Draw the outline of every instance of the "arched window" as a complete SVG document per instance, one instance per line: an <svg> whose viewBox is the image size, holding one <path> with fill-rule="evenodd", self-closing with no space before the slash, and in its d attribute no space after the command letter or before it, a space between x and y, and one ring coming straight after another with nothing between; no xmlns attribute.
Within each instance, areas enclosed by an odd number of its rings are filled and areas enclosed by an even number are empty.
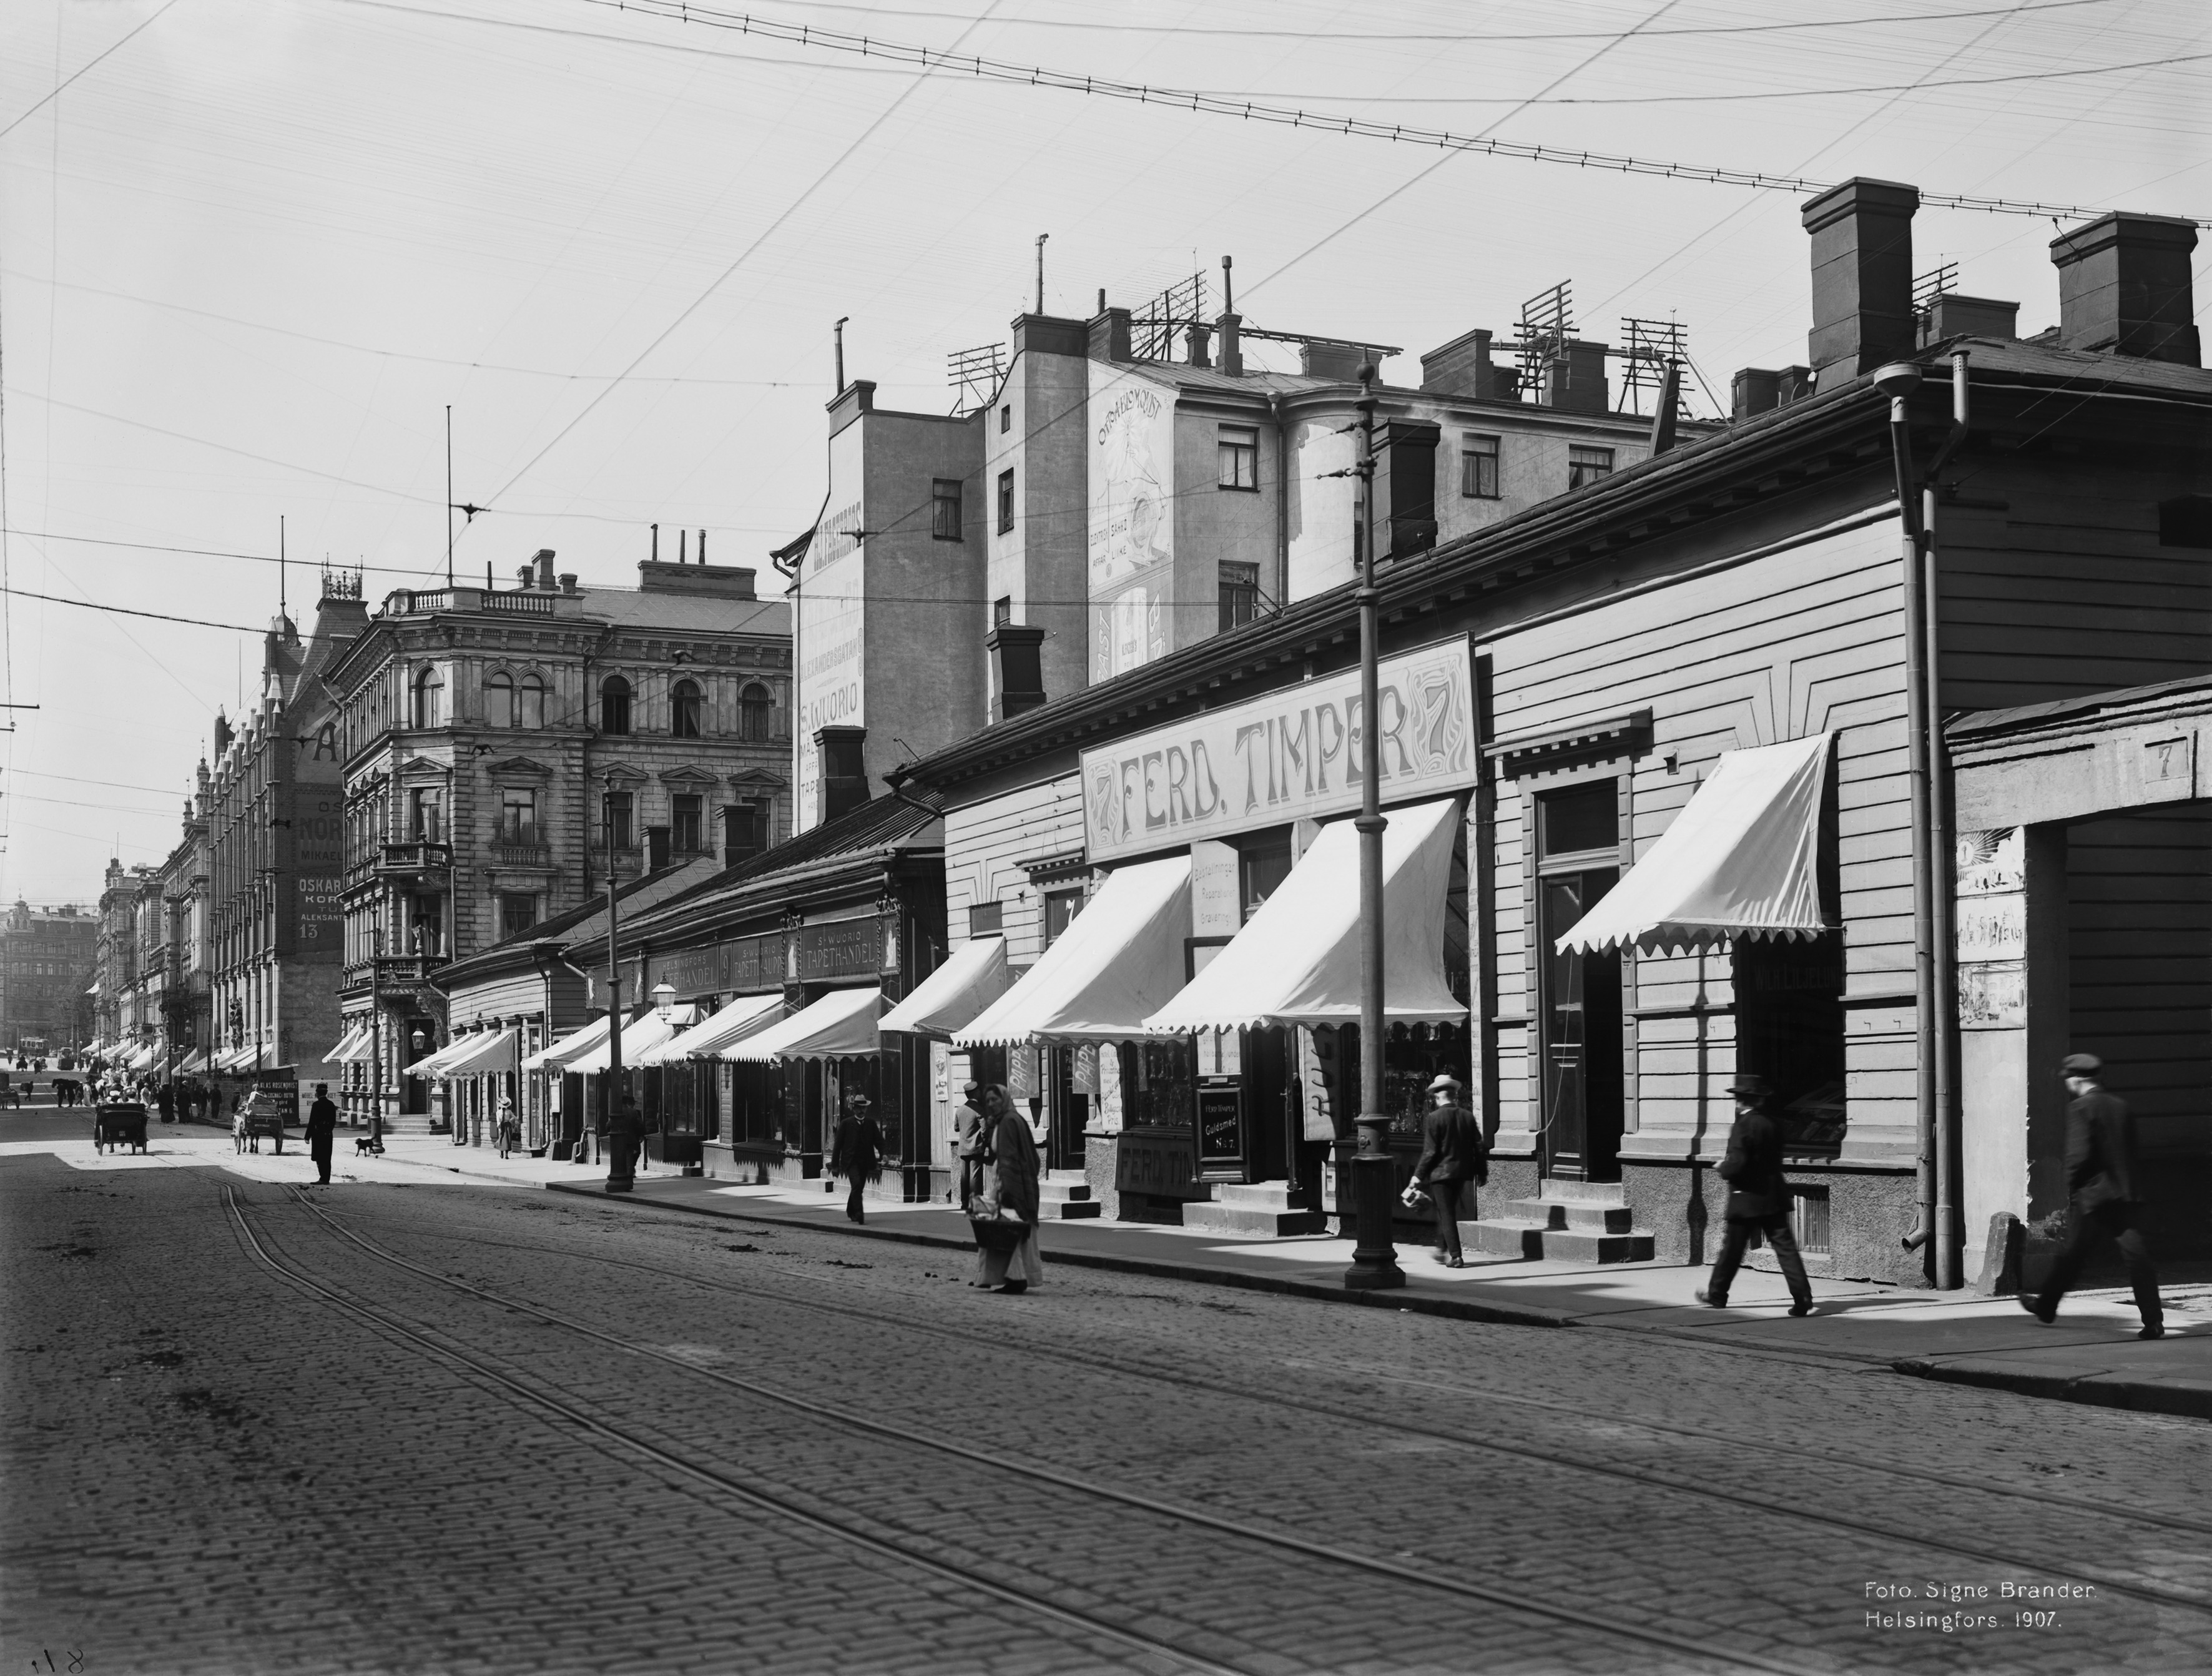
<svg viewBox="0 0 2212 1676"><path fill-rule="evenodd" d="M541 678L533 673L523 676L517 688L516 699L517 726L527 729L542 728L545 724L545 704L546 689Z"/></svg>
<svg viewBox="0 0 2212 1676"><path fill-rule="evenodd" d="M750 740L764 740L771 737L773 721L773 698L769 688L757 683L750 683L741 691L739 704L741 738Z"/></svg>
<svg viewBox="0 0 2212 1676"><path fill-rule="evenodd" d="M630 730L630 687L626 680L619 675L611 675L602 683L600 730L606 734L627 734Z"/></svg>
<svg viewBox="0 0 2212 1676"><path fill-rule="evenodd" d="M510 728L516 725L515 692L514 680L507 673L502 671L492 673L485 680L485 720L488 726L497 728Z"/></svg>
<svg viewBox="0 0 2212 1676"><path fill-rule="evenodd" d="M410 725L416 729L434 729L442 726L442 680L434 666L425 666L416 676L413 683Z"/></svg>
<svg viewBox="0 0 2212 1676"><path fill-rule="evenodd" d="M672 691L672 733L677 738L697 738L702 736L703 705L700 690L696 683L685 679L677 682Z"/></svg>

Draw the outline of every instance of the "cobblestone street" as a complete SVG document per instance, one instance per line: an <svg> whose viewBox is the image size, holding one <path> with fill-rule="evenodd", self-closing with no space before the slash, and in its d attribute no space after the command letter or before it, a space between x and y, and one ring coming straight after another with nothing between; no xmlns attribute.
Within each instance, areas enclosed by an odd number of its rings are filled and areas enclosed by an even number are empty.
<svg viewBox="0 0 2212 1676"><path fill-rule="evenodd" d="M1844 1370L1811 1358L1356 1310L1061 1266L1020 1299L975 1292L955 1253L478 1185L299 1187L222 1168L72 1169L49 1155L0 1161L9 1256L5 1667L103 1671L730 1669L770 1671L2195 1670L2212 1666L2212 1527L2195 1491L2212 1473L2205 1424Z"/></svg>

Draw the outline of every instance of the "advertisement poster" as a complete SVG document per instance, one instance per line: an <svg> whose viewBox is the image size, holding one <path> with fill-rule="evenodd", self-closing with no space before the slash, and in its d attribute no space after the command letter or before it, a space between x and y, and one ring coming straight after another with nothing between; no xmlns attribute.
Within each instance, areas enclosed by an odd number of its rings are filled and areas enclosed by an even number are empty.
<svg viewBox="0 0 2212 1676"><path fill-rule="evenodd" d="M862 425L856 421L831 438L830 448L830 494L827 506L790 594L794 605L799 724L795 731L796 831L807 831L823 820L822 769L815 734L824 726L865 727L865 559L860 533L863 527Z"/></svg>
<svg viewBox="0 0 2212 1676"><path fill-rule="evenodd" d="M1097 682L1148 662L1167 652L1173 587L1174 507L1173 494L1175 393L1131 371L1105 362L1090 363L1091 431L1088 545L1089 596L1091 608L1091 680Z"/></svg>

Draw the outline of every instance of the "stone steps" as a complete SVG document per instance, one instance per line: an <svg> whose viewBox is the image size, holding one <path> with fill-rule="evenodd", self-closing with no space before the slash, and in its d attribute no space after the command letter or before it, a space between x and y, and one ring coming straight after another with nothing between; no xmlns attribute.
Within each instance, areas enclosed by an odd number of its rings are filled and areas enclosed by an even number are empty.
<svg viewBox="0 0 2212 1676"><path fill-rule="evenodd" d="M1511 1215L1462 1223L1462 1243L1470 1249L1491 1255L1608 1264L1650 1260L1656 1244L1650 1233L1636 1229L1621 1185L1547 1179L1539 1197L1511 1201Z"/></svg>
<svg viewBox="0 0 2212 1676"><path fill-rule="evenodd" d="M1079 1220L1099 1217L1103 1207L1094 1197L1084 1171L1078 1170L1048 1170L1040 1180L1039 1220Z"/></svg>
<svg viewBox="0 0 2212 1676"><path fill-rule="evenodd" d="M1274 1237L1321 1232L1326 1223L1323 1212L1291 1204L1287 1184L1279 1181L1249 1184L1213 1183L1210 1199L1188 1202L1183 1208L1182 1227L1189 1230L1217 1234Z"/></svg>

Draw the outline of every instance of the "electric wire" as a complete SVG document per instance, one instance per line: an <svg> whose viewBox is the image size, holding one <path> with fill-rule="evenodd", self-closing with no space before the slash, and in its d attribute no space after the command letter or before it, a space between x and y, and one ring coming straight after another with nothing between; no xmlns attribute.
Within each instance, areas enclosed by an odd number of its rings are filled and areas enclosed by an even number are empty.
<svg viewBox="0 0 2212 1676"><path fill-rule="evenodd" d="M177 3L179 0L166 0L160 8L67 77L61 80L44 95L20 113L3 127L0 127L1 139L38 111L58 98L62 92L151 25Z"/></svg>

